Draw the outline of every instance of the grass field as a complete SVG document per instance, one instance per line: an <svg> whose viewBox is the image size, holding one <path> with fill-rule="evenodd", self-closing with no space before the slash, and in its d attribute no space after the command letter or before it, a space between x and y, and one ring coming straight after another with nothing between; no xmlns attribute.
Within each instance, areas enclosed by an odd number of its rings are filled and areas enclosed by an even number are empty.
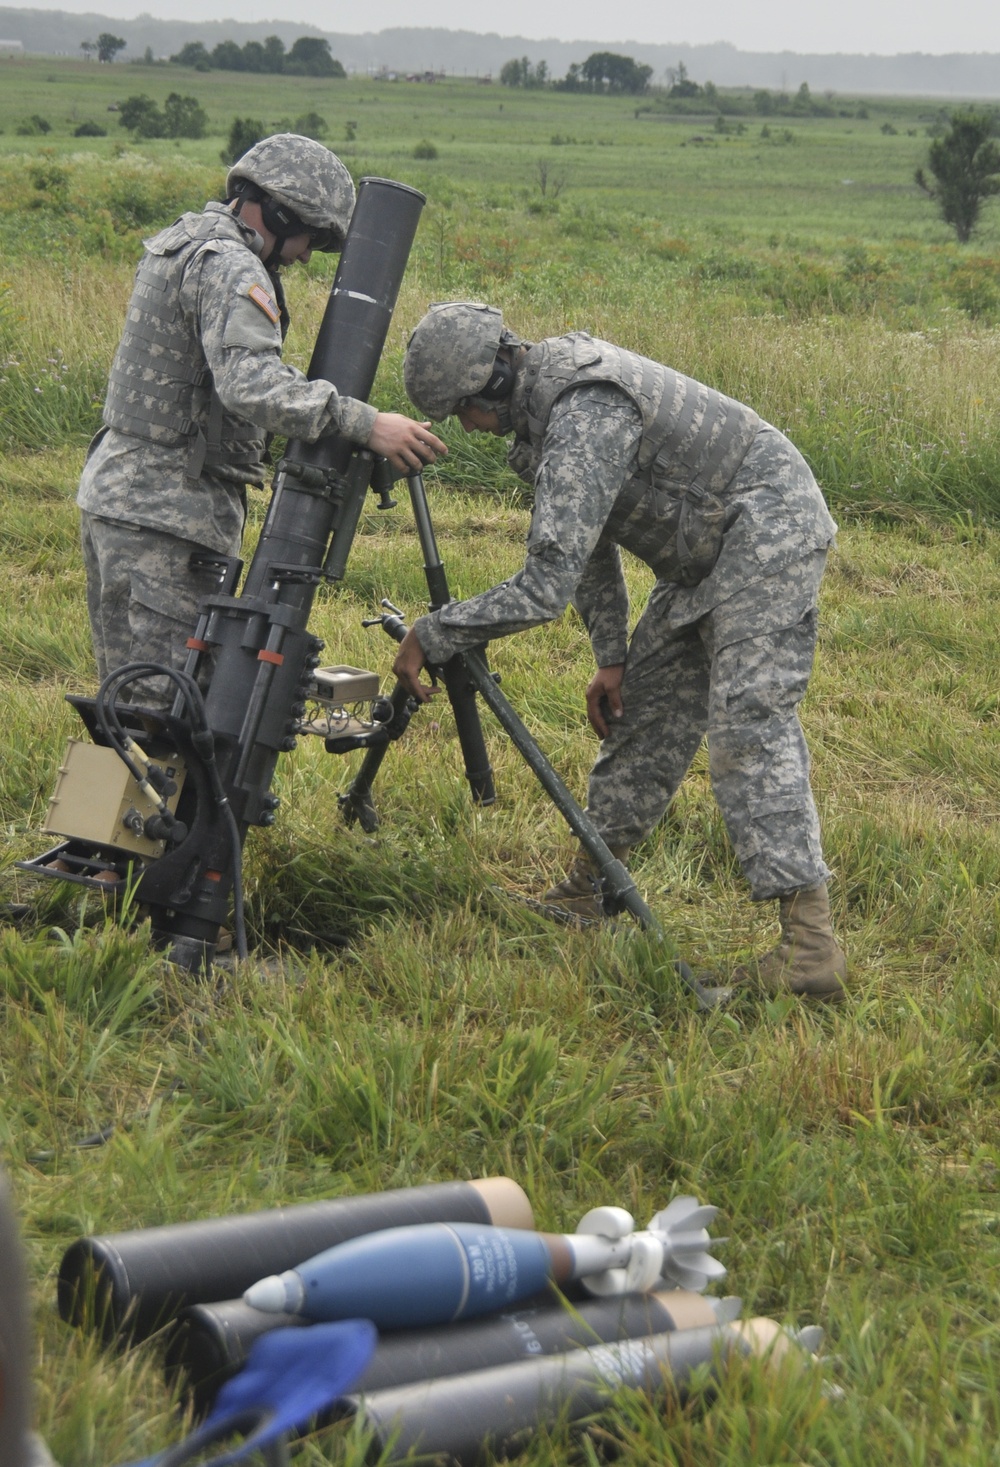
<svg viewBox="0 0 1000 1467"><path fill-rule="evenodd" d="M29 920L0 929L0 1150L20 1207L35 1293L39 1423L64 1467L131 1460L175 1439L183 1427L162 1378L159 1341L114 1355L57 1321L53 1274L76 1236L423 1181L507 1171L527 1188L540 1226L569 1230L597 1202L623 1203L642 1221L679 1192L719 1205L729 1280L748 1312L824 1327L834 1363L803 1376L739 1370L683 1411L623 1400L592 1436L532 1441L518 1463L664 1462L681 1467L983 1467L1000 1462L1000 1146L997 1142L1000 748L996 599L1000 591L1000 455L995 410L1000 350L1000 205L988 205L974 244L960 249L912 181L937 104L868 101L868 116L784 122L717 135L710 119L655 119L625 102L461 84L261 82L259 116L276 127L315 109L353 171L400 178L429 196L374 396L381 406L404 407L399 364L407 333L431 299L478 294L497 301L527 337L586 326L740 395L793 437L813 463L842 529L823 589L820 655L804 711L838 924L852 960L852 1002L832 1013L782 999L698 1016L662 953L626 924L594 936L549 926L502 893L538 891L571 848L557 816L495 724L484 718L501 798L489 811L470 804L448 708L418 715L383 770L377 838L343 826L335 799L352 770L307 742L279 765L280 821L247 840L247 895L253 940L287 959L277 977L242 973L218 987L172 970L100 905L26 879L12 862L42 849L38 830L65 738L77 728L64 693L93 689L74 496L143 234L219 192L231 118L255 113L237 76L35 59L3 65L0 93L0 545L4 755L0 772L4 899L31 903ZM773 912L750 905L710 792L703 751L662 827L634 854L634 873L677 948L698 967L725 970L774 941ZM447 427L453 453L426 481L453 593L469 595L518 569L528 512L496 446ZM389 669L391 646L360 623L386 594L413 616L427 600L416 533L405 507L365 516L343 587L319 594L313 623L332 661ZM492 650L506 691L576 793L595 753L581 703L591 659L575 615ZM162 102L171 90L199 97L212 131L200 142L130 145L107 103L141 91ZM290 276L292 361L307 361L334 267L323 259ZM304 1446L303 1462L361 1463L362 1443L329 1431ZM106 139L71 136L85 119L111 119ZM112 1121L112 1139L88 1151L73 1142ZM36 112L52 131L28 138L15 129ZM649 577L631 565L633 603L641 605ZM266 500L255 495L250 544Z"/></svg>

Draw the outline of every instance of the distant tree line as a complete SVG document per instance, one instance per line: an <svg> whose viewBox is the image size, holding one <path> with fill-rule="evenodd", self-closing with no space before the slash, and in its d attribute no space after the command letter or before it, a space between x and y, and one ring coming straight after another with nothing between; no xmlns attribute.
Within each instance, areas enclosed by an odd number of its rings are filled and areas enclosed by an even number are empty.
<svg viewBox="0 0 1000 1467"><path fill-rule="evenodd" d="M639 64L629 57L610 52L593 53L582 63L572 63L563 79L551 79L545 60L533 65L527 57L509 60L501 69L499 77L501 84L512 87L538 88L549 87L554 89L577 92L611 93L639 95L647 90L652 73L652 67Z"/></svg>
<svg viewBox="0 0 1000 1467"><path fill-rule="evenodd" d="M636 63L632 58L609 52L592 53L582 64L572 63L562 81L555 83L557 89L566 91L601 92L638 95L646 91L653 73L653 67Z"/></svg>
<svg viewBox="0 0 1000 1467"><path fill-rule="evenodd" d="M845 117L864 119L868 117L868 108L862 103L835 103L830 92L821 98L813 95L807 82L802 82L796 92L759 88L750 93L745 89L719 90L711 80L701 84L692 80L682 62L675 68L668 68L665 75L666 85L655 99L655 106L669 112L698 113L713 111L723 116L773 118L787 117L795 119ZM645 110L652 110L653 103Z"/></svg>
<svg viewBox="0 0 1000 1467"><path fill-rule="evenodd" d="M802 82L796 93L790 95L781 91L773 93L764 88L754 92L752 100L754 110L759 116L832 117L837 115L837 108L829 101L817 99L813 96L807 82Z"/></svg>
<svg viewBox="0 0 1000 1467"><path fill-rule="evenodd" d="M661 107L668 111L729 114L735 116L796 117L868 116L864 107L838 108L828 99L818 99L812 94L806 81L793 94L760 88L749 96L744 92L721 92L710 80L702 84L691 78L683 61L665 71L665 82L642 108L647 111ZM624 55L605 51L592 53L583 63L572 63L563 79L553 78L544 59L533 64L527 56L508 60L501 69L499 79L504 86L637 96L652 93L652 68Z"/></svg>
<svg viewBox="0 0 1000 1467"><path fill-rule="evenodd" d="M197 71L223 70L239 72L313 76L340 79L347 77L341 62L331 55L329 41L320 37L299 37L288 52L279 36L271 35L262 42L251 39L241 47L233 40L220 41L210 52L200 41L190 41L169 58L172 63L192 68Z"/></svg>
<svg viewBox="0 0 1000 1467"><path fill-rule="evenodd" d="M96 53L99 62L108 63L112 62L120 51L126 48L127 43L125 39L108 32L99 33L97 41L85 40L81 43L80 48L84 53L88 60Z"/></svg>
<svg viewBox="0 0 1000 1467"><path fill-rule="evenodd" d="M524 87L529 89L542 88L551 84L547 64L543 59L535 65L526 57L510 59L502 67L499 76L500 84L511 87Z"/></svg>

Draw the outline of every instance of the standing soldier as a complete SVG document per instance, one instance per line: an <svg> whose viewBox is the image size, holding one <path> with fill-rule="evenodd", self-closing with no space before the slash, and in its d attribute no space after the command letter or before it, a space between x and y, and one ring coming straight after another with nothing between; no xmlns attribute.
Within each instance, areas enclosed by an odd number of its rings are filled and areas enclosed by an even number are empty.
<svg viewBox="0 0 1000 1467"><path fill-rule="evenodd" d="M283 133L257 143L229 170L225 203L208 203L201 213L187 213L148 241L136 274L125 329L112 366L103 415L104 425L90 445L78 492L90 616L99 676L134 659L182 667L201 601L217 588L217 576L191 561L192 555L237 555L246 509L246 486L263 486L266 444L273 433L313 441L334 431L389 458L402 471L421 467L446 449L426 425L339 394L330 382L309 379L280 359L288 318L279 271L282 265L308 261L313 250L339 251L356 201L353 183L344 163L318 141ZM174 694L162 678L134 685L145 707L168 706Z"/></svg>
<svg viewBox="0 0 1000 1467"><path fill-rule="evenodd" d="M515 436L508 462L535 490L525 567L501 586L418 619L400 647L394 672L417 699L431 696L418 674L424 664L441 665L456 653L556 618L573 602L587 627L598 668L585 693L589 720L603 743L589 779L588 813L620 860L659 822L707 733L712 786L754 900L779 899L781 941L743 977L771 989L834 1000L845 993L846 960L833 932L818 818L809 782L809 755L797 714L814 661L819 583L836 528L806 462L787 438L744 405L653 360L579 332L526 344L505 327L499 311L482 303L458 302L433 305L409 339L404 378L411 401L433 421L455 413L465 430ZM585 921L603 916L597 869L582 851L567 876L544 895L544 903ZM658 577L631 639L619 546L641 558Z"/></svg>

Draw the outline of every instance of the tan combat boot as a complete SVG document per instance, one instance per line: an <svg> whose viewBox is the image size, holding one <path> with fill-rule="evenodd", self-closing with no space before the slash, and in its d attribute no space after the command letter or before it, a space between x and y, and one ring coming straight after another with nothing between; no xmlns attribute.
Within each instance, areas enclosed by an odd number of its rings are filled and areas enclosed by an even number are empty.
<svg viewBox="0 0 1000 1467"><path fill-rule="evenodd" d="M542 909L553 908L552 915L570 918L582 922L600 922L605 920L599 867L585 849L581 848L574 860L566 878L546 891L539 901ZM630 847L608 847L617 860L626 863Z"/></svg>
<svg viewBox="0 0 1000 1467"><path fill-rule="evenodd" d="M760 960L753 975L761 985L773 993L785 992L828 1000L839 1000L845 997L846 958L833 932L827 885L822 885L794 892L779 899L781 939L777 946ZM750 976L744 972L739 977Z"/></svg>

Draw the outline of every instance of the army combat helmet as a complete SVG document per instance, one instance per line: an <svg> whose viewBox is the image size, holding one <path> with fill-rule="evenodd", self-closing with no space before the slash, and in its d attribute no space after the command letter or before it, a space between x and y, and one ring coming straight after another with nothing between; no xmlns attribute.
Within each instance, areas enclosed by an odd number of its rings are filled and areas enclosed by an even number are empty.
<svg viewBox="0 0 1000 1467"><path fill-rule="evenodd" d="M277 254L286 239L302 232L310 235L310 248L327 252L339 250L343 244L355 204L355 189L349 171L337 156L319 142L297 134L283 133L267 137L250 148L231 168L226 179L226 198L247 198L260 202L265 226L278 238Z"/></svg>
<svg viewBox="0 0 1000 1467"><path fill-rule="evenodd" d="M512 365L496 356L501 347L521 345L520 339L504 327L501 311L482 302L434 302L410 336L404 363L404 381L407 394L416 407L430 419L439 420L451 415L466 401L489 409L502 410L510 396L514 375Z"/></svg>

